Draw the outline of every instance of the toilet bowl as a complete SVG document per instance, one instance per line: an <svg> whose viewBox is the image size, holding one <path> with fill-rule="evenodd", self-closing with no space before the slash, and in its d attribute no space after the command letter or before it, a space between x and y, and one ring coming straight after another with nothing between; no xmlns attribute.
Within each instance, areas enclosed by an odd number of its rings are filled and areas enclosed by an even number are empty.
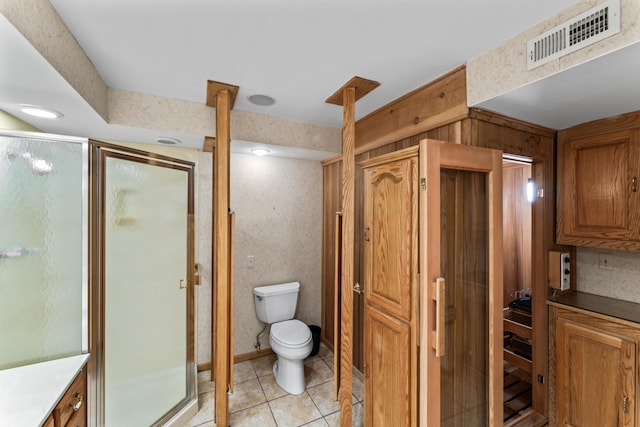
<svg viewBox="0 0 640 427"><path fill-rule="evenodd" d="M273 370L276 381L281 388L291 394L297 395L303 393L305 389L304 368L304 360L311 352L313 346L312 335L307 325L298 320L289 320L273 324L271 328L270 337L270 344L273 351L277 354L278 358L273 367Z"/></svg>
<svg viewBox="0 0 640 427"><path fill-rule="evenodd" d="M254 293L257 315L260 320L271 325L269 338L270 346L277 356L277 360L274 364L273 369L275 379L278 385L288 393L297 395L303 393L305 389L304 366L303 360L311 353L313 346L312 333L306 324L293 318L297 301L297 296L300 284L296 282L254 288Z"/></svg>

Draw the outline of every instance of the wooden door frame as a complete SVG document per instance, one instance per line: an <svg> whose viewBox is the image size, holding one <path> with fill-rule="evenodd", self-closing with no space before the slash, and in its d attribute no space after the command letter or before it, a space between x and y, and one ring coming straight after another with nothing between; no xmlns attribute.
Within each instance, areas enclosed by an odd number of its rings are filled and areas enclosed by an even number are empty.
<svg viewBox="0 0 640 427"><path fill-rule="evenodd" d="M427 236L428 224L440 224L440 168L461 169L488 173L489 203L488 221L490 225L489 232L489 281L492 285L489 289L489 426L496 427L503 424L502 379L503 366L502 343L502 231L502 192L497 190L502 188L502 151L427 139L420 141L420 179L424 178L428 194L420 193L419 206L420 298L420 382L419 386L420 394L419 410L420 426L440 425L440 362L432 348L432 332L436 327L436 321L431 302L432 284L440 275L440 231L437 227Z"/></svg>

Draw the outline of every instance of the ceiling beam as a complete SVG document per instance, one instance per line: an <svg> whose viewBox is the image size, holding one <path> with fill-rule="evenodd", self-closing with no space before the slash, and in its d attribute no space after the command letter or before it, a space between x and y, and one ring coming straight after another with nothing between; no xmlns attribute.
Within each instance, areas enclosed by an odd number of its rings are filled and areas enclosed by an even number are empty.
<svg viewBox="0 0 640 427"><path fill-rule="evenodd" d="M225 90L229 91L230 99L229 110L233 110L239 87L239 86L229 84L210 80L208 80L207 84L206 105L210 107L216 107L217 94Z"/></svg>
<svg viewBox="0 0 640 427"><path fill-rule="evenodd" d="M328 103L340 106L344 106L344 88L351 88L355 89L355 101L357 101L372 91L380 85L380 83L372 80L365 79L361 77L355 76L333 94L324 101Z"/></svg>

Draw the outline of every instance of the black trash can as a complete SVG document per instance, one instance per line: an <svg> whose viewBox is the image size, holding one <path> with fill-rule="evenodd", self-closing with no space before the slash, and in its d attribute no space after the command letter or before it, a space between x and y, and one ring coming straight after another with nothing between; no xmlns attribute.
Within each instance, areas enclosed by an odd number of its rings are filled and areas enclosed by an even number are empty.
<svg viewBox="0 0 640 427"><path fill-rule="evenodd" d="M313 346L312 350L309 356L310 357L317 355L319 351L320 341L321 331L321 327L316 325L308 325L309 328L312 334Z"/></svg>

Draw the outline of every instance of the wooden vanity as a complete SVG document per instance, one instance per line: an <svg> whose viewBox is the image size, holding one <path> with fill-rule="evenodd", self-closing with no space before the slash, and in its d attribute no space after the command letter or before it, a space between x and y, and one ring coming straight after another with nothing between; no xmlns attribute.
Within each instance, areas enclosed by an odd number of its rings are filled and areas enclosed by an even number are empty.
<svg viewBox="0 0 640 427"><path fill-rule="evenodd" d="M83 354L4 370L0 372L0 426L10 426L81 427L86 426L87 411L86 398L87 371L86 366L90 354Z"/></svg>

